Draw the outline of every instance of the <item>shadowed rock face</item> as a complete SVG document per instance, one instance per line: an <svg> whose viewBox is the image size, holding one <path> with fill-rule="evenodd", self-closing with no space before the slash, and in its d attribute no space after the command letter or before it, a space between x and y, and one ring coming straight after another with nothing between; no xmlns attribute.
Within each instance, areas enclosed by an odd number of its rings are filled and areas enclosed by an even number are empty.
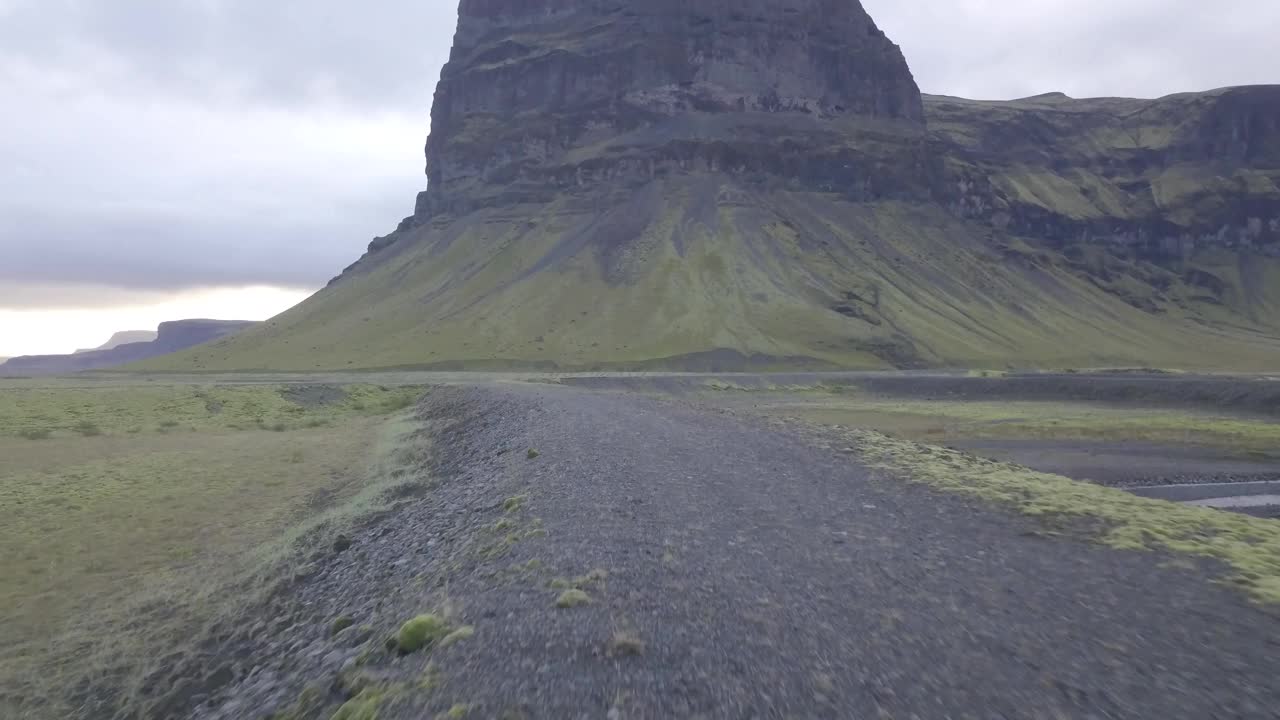
<svg viewBox="0 0 1280 720"><path fill-rule="evenodd" d="M807 178L855 187L864 182L868 193L904 192L920 183L910 160L925 118L921 96L900 49L885 36L855 0L463 0L453 53L436 92L427 157L430 189L419 205L419 217L521 199L540 199L555 189L610 180L632 184L699 167ZM890 150L905 151L912 169L872 186L874 158ZM850 125L876 121L879 134L892 139L857 150L842 142Z"/></svg>
<svg viewBox="0 0 1280 720"><path fill-rule="evenodd" d="M651 0L641 3L612 0L463 0L451 63L445 72L435 119L447 122L462 113L482 112L514 117L519 112L572 110L620 100L637 107L672 114L691 108L722 111L794 109L825 114L850 113L924 121L920 94L899 48L887 39L856 0Z"/></svg>
<svg viewBox="0 0 1280 720"><path fill-rule="evenodd" d="M1177 267L1208 247L1280 257L1280 86L1250 86L1176 95L1154 100L1114 98L1075 99L1056 93L1007 102L982 102L949 97L925 97L934 154L945 166L941 198L956 215L979 220L1003 233L1017 234L1078 254L1091 245L1115 254L1131 255Z"/></svg>

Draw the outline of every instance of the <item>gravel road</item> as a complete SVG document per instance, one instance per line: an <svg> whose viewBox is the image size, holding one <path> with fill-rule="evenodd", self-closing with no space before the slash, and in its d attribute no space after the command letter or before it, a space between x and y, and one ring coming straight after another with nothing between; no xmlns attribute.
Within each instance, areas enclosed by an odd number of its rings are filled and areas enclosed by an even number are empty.
<svg viewBox="0 0 1280 720"><path fill-rule="evenodd" d="M495 718L1280 718L1280 615L1212 582L1213 569L1148 553L1122 552L1041 534L1036 521L871 473L851 455L821 445L799 430L674 399L544 385L493 385L436 389L420 411L433 428L435 488L355 534L351 548L322 561L229 650L242 659L228 673L236 679L204 695L196 717L328 717L363 685L381 720L441 716ZM405 656L383 648L383 640L405 620L428 610L475 629L468 639ZM560 609L556 600L567 585L578 585L590 602ZM332 636L331 620L349 614L356 626Z"/></svg>

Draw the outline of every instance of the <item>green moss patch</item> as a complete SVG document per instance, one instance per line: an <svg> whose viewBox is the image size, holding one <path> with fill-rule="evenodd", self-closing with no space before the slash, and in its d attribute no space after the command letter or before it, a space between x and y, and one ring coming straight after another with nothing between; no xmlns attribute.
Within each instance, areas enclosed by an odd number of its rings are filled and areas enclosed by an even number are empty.
<svg viewBox="0 0 1280 720"><path fill-rule="evenodd" d="M349 616L342 616L337 618L331 623L330 630L330 635L336 635L353 626L355 622L353 618Z"/></svg>
<svg viewBox="0 0 1280 720"><path fill-rule="evenodd" d="M1046 517L1075 517L1101 521L1096 541L1110 547L1127 550L1159 550L1219 560L1231 569L1229 580L1260 602L1280 603L1280 523L1208 509L1143 498L1121 491L1002 463L977 458L954 450L924 446L868 431L850 431L860 451L870 465L911 481L1013 507L1027 515Z"/></svg>
<svg viewBox="0 0 1280 720"><path fill-rule="evenodd" d="M560 578L554 578L547 583L549 587L556 590L577 589L582 590L603 582L608 577L608 571L601 569L596 569L586 574L572 579Z"/></svg>
<svg viewBox="0 0 1280 720"><path fill-rule="evenodd" d="M331 720L376 720L378 716L378 711L384 700L384 694L374 689L366 689L358 695L345 703L331 716Z"/></svg>
<svg viewBox="0 0 1280 720"><path fill-rule="evenodd" d="M395 636L396 648L403 654L410 654L435 644L450 634L451 630L448 622L436 614L422 614L404 623Z"/></svg>
<svg viewBox="0 0 1280 720"><path fill-rule="evenodd" d="M136 369L172 371L325 370L465 367L469 369L697 369L726 351L779 368L815 367L876 368L925 365L987 368L1145 363L1192 368L1271 369L1279 345L1274 284L1229 277L1226 303L1205 302L1182 280L1125 259L1116 271L1094 272L1057 250L1001 234L994 248L987 229L931 207L899 202L846 203L829 194L761 190L724 178L705 176L664 179L654 191L670 200L657 213L637 197L610 211L649 218L622 253L602 264L589 250L561 258L569 239L589 232L599 216L567 214L563 202L549 202L518 219L482 209L450 229L438 225L407 231L400 240L402 252L383 254L288 312L225 340L145 362ZM1068 177L1029 168L1012 174L1004 191L1014 200L1083 219L1130 205L1088 176ZM1280 259L1253 257L1251 272L1268 279L1280 270ZM578 271L572 284L545 266L550 257ZM713 200L730 194L740 199L730 205ZM460 279L455 271L462 266L478 269Z"/></svg>

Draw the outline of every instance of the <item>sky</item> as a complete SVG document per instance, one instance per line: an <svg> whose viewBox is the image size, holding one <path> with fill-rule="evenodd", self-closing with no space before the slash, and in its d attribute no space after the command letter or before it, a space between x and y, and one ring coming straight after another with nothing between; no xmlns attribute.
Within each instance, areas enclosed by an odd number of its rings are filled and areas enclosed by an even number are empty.
<svg viewBox="0 0 1280 720"><path fill-rule="evenodd" d="M456 16L456 0L382 0L374 5L332 0L0 0L0 257L0 356L70 351L103 343L115 330L151 329L160 321L185 317L264 320L301 300L359 257L371 238L392 231L425 186L422 154L434 86L449 49ZM1280 1L1253 0L865 0L864 5L905 53L924 91L999 100L1058 90L1074 96L1118 95L1146 97L1232 85L1280 82L1280 55L1273 36L1280 23Z"/></svg>

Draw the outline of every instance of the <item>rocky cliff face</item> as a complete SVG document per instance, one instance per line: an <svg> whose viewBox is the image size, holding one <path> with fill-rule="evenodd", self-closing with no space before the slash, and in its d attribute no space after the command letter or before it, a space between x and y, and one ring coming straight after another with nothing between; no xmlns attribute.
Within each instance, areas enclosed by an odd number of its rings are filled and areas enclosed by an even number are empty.
<svg viewBox="0 0 1280 720"><path fill-rule="evenodd" d="M981 220L1002 232L1022 235L1077 254L1090 244L1165 264L1178 264L1211 247L1280 256L1280 86L1254 86L1180 95L1154 100L1104 99L1076 100L1057 93L1011 102L982 102L931 96L926 101L934 154L946 164L943 199L957 215Z"/></svg>
<svg viewBox="0 0 1280 720"><path fill-rule="evenodd" d="M545 200L558 191L609 182L615 187L635 187L659 176L706 169L805 180L870 195L918 190L924 114L921 95L901 52L853 0L462 0L455 45L436 92L427 157L429 188L420 200L416 220L503 203ZM865 148L848 141L853 127L867 128Z"/></svg>

